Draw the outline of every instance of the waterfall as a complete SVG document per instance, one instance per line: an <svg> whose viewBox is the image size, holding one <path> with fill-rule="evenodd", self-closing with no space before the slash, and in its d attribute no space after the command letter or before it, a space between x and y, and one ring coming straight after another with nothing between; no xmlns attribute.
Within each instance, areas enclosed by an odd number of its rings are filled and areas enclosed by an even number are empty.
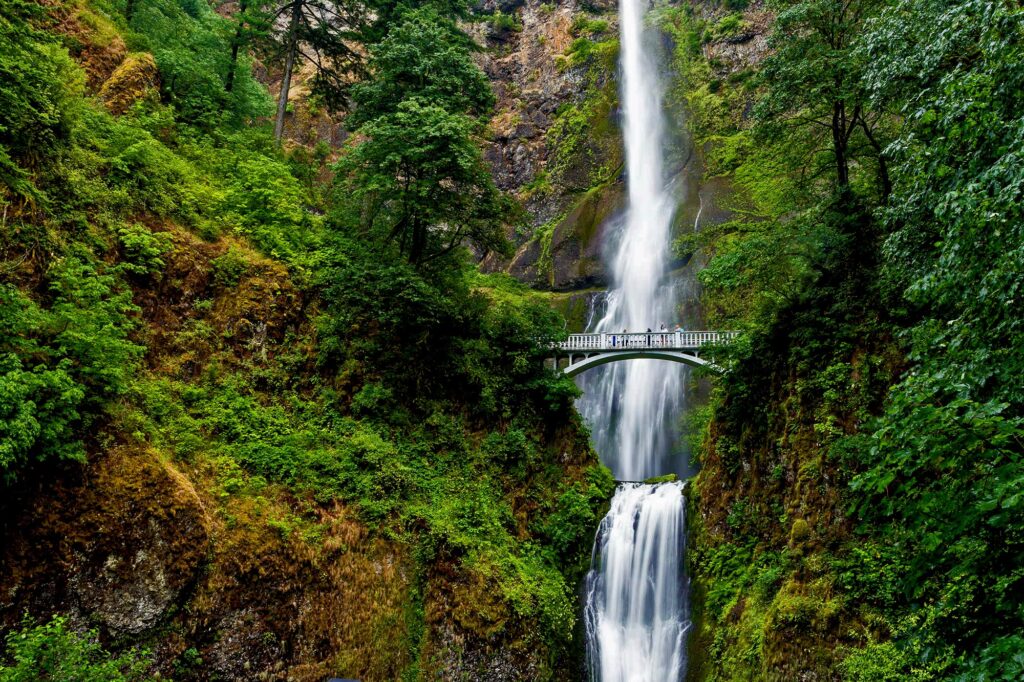
<svg viewBox="0 0 1024 682"><path fill-rule="evenodd" d="M671 329L676 318L674 290L667 276L674 201L663 171L664 132L662 86L657 63L649 53L644 26L645 0L620 0L620 40L622 83L623 136L626 155L628 202L609 264L613 283L605 301L605 312L592 330L608 332L658 330L663 323ZM619 480L636 480L677 470L670 458L673 443L677 440L674 421L681 407L683 368L657 360L638 360L613 364L583 379L585 398L578 404L584 417L593 427L595 445Z"/></svg>
<svg viewBox="0 0 1024 682"><path fill-rule="evenodd" d="M656 485L624 484L617 491L608 514L600 526L594 548L593 570L587 575L585 625L592 680L604 682L664 682L682 679L685 667L685 635L688 625L683 573L684 509L682 503L682 483Z"/></svg>
<svg viewBox="0 0 1024 682"><path fill-rule="evenodd" d="M682 483L650 485L627 483L620 485L596 537L591 570L587 578L585 621L589 669L594 682L678 682L685 674L686 589L683 565L685 538ZM625 215L614 236L609 264L613 284L603 302L605 311L590 329L608 332L659 330L662 324L672 327L677 317L674 289L667 274L674 203L664 172L663 86L657 61L652 54L657 45L643 24L649 0L620 0L621 95L628 195ZM595 447L618 480L635 481L670 472L686 475L687 462L672 451L679 440L675 426L684 404L685 369L674 363L644 359L610 364L580 376L584 392L578 408L591 426Z"/></svg>

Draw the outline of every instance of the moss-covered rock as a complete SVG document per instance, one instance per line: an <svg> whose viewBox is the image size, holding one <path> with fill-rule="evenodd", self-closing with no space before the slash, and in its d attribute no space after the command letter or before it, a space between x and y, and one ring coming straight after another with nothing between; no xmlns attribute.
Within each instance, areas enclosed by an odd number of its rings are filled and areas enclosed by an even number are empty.
<svg viewBox="0 0 1024 682"><path fill-rule="evenodd" d="M96 92L111 75L123 62L128 52L124 40L109 17L90 8L86 3L76 2L46 4L55 21L55 31L61 34L68 47L69 52L82 67L86 75L86 84L90 92Z"/></svg>
<svg viewBox="0 0 1024 682"><path fill-rule="evenodd" d="M32 505L16 511L16 521L5 528L0 580L4 593L17 596L14 602L38 612L47 613L59 609L98 623L113 636L140 636L163 622L172 608L186 597L198 577L208 549L212 523L208 510L190 480L154 451L117 446L75 481L57 480L46 493L35 498ZM12 625L21 615L8 600L0 613L5 624Z"/></svg>
<svg viewBox="0 0 1024 682"><path fill-rule="evenodd" d="M153 56L148 53L134 53L128 55L124 60L103 84L100 90L100 96L109 110L115 114L123 114L136 103L155 93L159 85L159 72Z"/></svg>

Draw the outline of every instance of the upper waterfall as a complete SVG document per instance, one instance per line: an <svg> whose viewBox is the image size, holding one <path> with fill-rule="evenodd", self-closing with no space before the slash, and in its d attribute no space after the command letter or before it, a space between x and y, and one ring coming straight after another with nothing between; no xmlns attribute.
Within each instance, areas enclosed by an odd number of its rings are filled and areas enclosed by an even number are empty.
<svg viewBox="0 0 1024 682"><path fill-rule="evenodd" d="M612 246L614 254L610 262L613 284L606 298L606 309L592 330L610 332L660 330L662 325L673 326L676 317L674 289L667 277L674 201L663 166L666 141L663 105L664 88L652 38L645 28L646 1L642 0L623 0L620 5L620 43L622 127L626 162L628 204ZM672 461L671 452L676 436L674 428L682 400L682 368L664 362L643 360L605 368L586 380L585 394L578 406L592 428L596 447L618 479L637 480L669 472L681 473L686 464Z"/></svg>

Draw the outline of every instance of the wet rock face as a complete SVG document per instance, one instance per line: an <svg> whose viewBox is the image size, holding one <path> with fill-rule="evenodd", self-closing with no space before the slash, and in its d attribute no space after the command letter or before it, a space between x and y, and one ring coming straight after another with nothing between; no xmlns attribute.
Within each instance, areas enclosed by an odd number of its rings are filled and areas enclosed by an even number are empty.
<svg viewBox="0 0 1024 682"><path fill-rule="evenodd" d="M486 150L486 156L493 168L496 182L501 189L518 192L545 169L551 151L545 137L553 122L559 107L577 103L583 98L585 86L581 67L562 67L558 60L569 48L573 39L572 24L583 12L574 1L561 4L543 4L537 0L502 2L486 2L484 10L513 14L522 25L521 32L495 34L487 22L473 26L474 37L489 48L479 59L481 66L490 79L497 99L496 111L490 126L491 141Z"/></svg>
<svg viewBox="0 0 1024 682"><path fill-rule="evenodd" d="M182 583L161 557L166 557L169 548L164 528L151 518L136 536L128 540L122 548L110 554L99 564L84 557L86 566L84 572L71 576L70 587L84 609L100 619L112 633L138 635L156 625L164 611L170 607L181 590Z"/></svg>
<svg viewBox="0 0 1024 682"><path fill-rule="evenodd" d="M535 287L564 291L605 284L607 279L601 262L599 226L592 224L595 204L606 217L617 210L622 191L616 173L621 164L621 143L616 125L614 59L570 59L574 42L607 40L616 34L617 1L597 2L522 0L483 0L479 10L510 15L523 27L517 31L495 31L491 21L469 26L470 33L488 49L477 58L490 79L497 98L496 112L490 123L485 157L492 168L497 186L519 197L528 212L531 224L509 235L518 248L510 260L488 255L480 265L486 271L504 271ZM587 121L583 131L560 122L567 112L585 111L597 121ZM580 30L580 22L599 20L608 25L600 37ZM609 99L603 106L588 105L595 97Z"/></svg>
<svg viewBox="0 0 1024 682"><path fill-rule="evenodd" d="M710 40L704 47L705 55L716 77L722 78L755 66L769 53L768 39L771 29L774 15L766 9L763 0L753 0L740 13L744 28L734 35L729 35ZM694 16L705 21L709 26L713 26L726 16L738 13L718 3L700 2L693 5Z"/></svg>

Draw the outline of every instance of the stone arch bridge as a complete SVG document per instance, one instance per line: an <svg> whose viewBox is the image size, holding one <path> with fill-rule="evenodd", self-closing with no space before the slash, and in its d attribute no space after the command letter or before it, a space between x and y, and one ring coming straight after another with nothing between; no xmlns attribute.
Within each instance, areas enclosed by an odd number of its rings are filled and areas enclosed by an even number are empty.
<svg viewBox="0 0 1024 682"><path fill-rule="evenodd" d="M700 367L718 368L712 363L700 357L701 347L731 342L740 332L730 331L719 332L709 331L676 331L678 332L609 333L571 334L567 340L556 345L553 358L548 361L550 366L561 371L566 375L572 377L594 367L613 362L636 359L660 359Z"/></svg>

